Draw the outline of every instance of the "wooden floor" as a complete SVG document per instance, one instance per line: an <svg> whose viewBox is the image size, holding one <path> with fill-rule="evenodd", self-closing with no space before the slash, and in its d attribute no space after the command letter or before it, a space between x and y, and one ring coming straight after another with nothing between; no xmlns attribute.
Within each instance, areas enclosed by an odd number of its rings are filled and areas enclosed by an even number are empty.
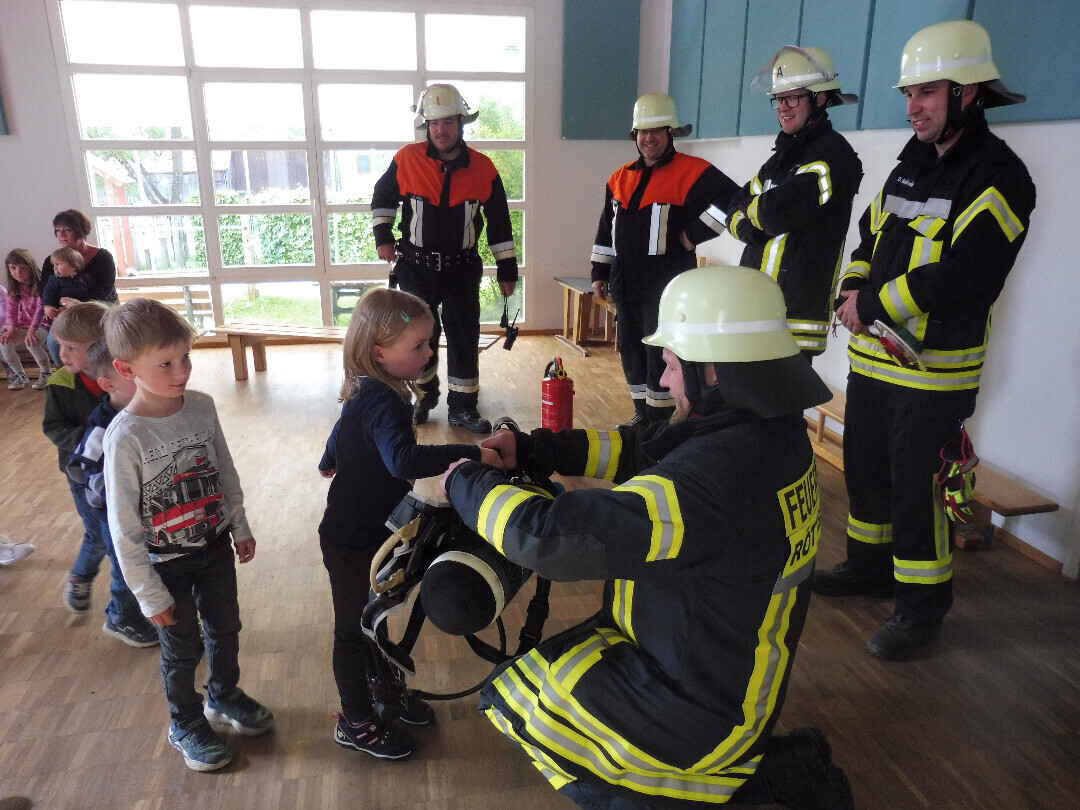
<svg viewBox="0 0 1080 810"><path fill-rule="evenodd" d="M167 710L161 691L158 649L132 649L101 635L108 576L97 578L90 615L75 616L60 603L62 581L76 554L81 529L52 447L40 432L43 393L0 389L3 459L0 465L0 531L38 546L35 555L0 570L0 810L23 808L321 808L498 810L571 808L475 710L475 697L437 705L438 724L415 732L419 748L411 759L390 764L338 748L331 740L336 694L331 669L331 602L316 538L327 486L315 467L339 408L340 346L270 346L267 370L236 383L228 349L197 350L192 386L213 394L244 486L258 549L254 562L240 567L242 686L276 712L276 730L262 738L230 738L238 753L231 766L210 775L190 772L166 740ZM1060 808L1080 806L1080 589L1003 546L957 557L956 602L935 652L925 660L899 665L880 662L865 652L865 641L890 613L890 603L869 599L813 600L780 725L784 730L812 723L826 729L837 761L849 773L859 808ZM550 337L521 337L510 354L498 346L481 355L481 411L490 418L508 412L529 428L539 421L539 382L545 363L565 350ZM576 387L576 425L603 428L632 415L614 350L600 346L587 358L563 356ZM479 680L488 669L459 642L427 627L417 648L417 688L450 691ZM825 528L820 564L830 565L842 556L846 502L841 474L821 465ZM554 585L548 630L554 632L595 612L599 584ZM446 425L443 405L421 431L422 441L470 440L472 435ZM507 610L512 638L520 626L520 598Z"/></svg>

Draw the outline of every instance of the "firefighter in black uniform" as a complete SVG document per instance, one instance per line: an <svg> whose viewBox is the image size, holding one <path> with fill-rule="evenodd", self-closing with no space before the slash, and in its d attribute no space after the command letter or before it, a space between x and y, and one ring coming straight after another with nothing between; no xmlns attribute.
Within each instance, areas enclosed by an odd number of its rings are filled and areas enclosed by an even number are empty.
<svg viewBox="0 0 1080 810"><path fill-rule="evenodd" d="M642 421L667 420L675 410L672 398L659 381L664 368L659 348L642 344L642 338L655 330L659 298L667 283L676 275L696 265L695 245L716 237L725 230L726 210L738 186L708 161L675 152L673 137L689 135L693 125L679 126L673 100L663 93L649 93L636 100L630 137L636 141L639 159L618 169L607 183L604 206L591 255L593 292L604 301L610 296L616 304L621 362L635 408L635 416L626 424L633 426Z"/></svg>
<svg viewBox="0 0 1080 810"><path fill-rule="evenodd" d="M462 460L443 476L443 489L466 524L509 559L555 581L606 580L602 607L594 617L500 667L482 691L481 708L497 728L522 747L553 786L585 807L683 807L700 802L778 803L801 807L852 807L850 789L817 728L773 736L806 614L820 529L816 468L802 412L831 394L799 352L786 325L783 296L776 284L755 269L707 266L687 271L670 282L659 304L659 329L644 340L663 350L664 380L679 408L673 420L614 431L539 429L528 435L501 429L483 443L500 451L505 467L606 479L618 486L564 492L552 498L515 486L498 469Z"/></svg>
<svg viewBox="0 0 1080 810"><path fill-rule="evenodd" d="M438 354L440 331L445 331L447 344L448 422L478 433L490 433L491 425L477 410L479 383L478 347L480 310L479 288L484 270L477 246L486 216L489 247L496 261L498 282L503 296L513 296L519 274L507 201L501 178L490 159L467 146L462 137L462 127L478 118L479 112L471 112L455 86L437 83L426 88L414 109L424 121L419 128L427 131L427 141L408 145L397 152L390 166L375 185L372 200L373 227L379 258L395 263L391 278L404 290L420 297L430 306L436 323L431 343L433 354L423 377L417 383L424 394L415 406L416 423L424 423L439 397ZM401 203L400 239L395 242L393 229Z"/></svg>
<svg viewBox="0 0 1080 810"><path fill-rule="evenodd" d="M728 231L746 245L739 264L760 270L778 282L785 296L789 328L808 360L824 352L835 290L854 198L862 177L862 163L845 138L832 127L827 107L858 102L857 95L842 93L830 55L820 48L783 46L751 81L750 90L769 94L781 128L775 142L774 153L735 198L729 211Z"/></svg>
<svg viewBox="0 0 1080 810"><path fill-rule="evenodd" d="M910 39L903 53L900 82L914 134L899 156L899 163L860 220L861 241L841 281L839 319L851 331L844 445L845 475L850 503L846 561L815 577L814 590L825 595L895 595L895 612L867 644L871 654L894 661L913 657L937 639L953 598L951 522L940 477L943 446L959 442L963 421L973 413L990 329L990 314L1027 234L1036 191L1024 163L987 126L983 108L1024 101L1006 89L992 60L987 31L972 21L951 21L924 28ZM897 327L904 330L907 351L894 352Z"/></svg>

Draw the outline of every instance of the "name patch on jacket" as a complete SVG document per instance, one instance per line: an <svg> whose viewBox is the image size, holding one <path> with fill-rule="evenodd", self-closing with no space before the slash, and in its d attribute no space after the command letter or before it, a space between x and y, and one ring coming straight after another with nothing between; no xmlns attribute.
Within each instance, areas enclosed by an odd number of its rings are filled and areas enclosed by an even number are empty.
<svg viewBox="0 0 1080 810"><path fill-rule="evenodd" d="M791 548L783 573L774 587L774 593L780 593L794 588L808 577L812 570L812 563L815 558L820 538L820 500L816 472L816 466L813 462L809 469L798 481L777 493L785 523L785 530Z"/></svg>

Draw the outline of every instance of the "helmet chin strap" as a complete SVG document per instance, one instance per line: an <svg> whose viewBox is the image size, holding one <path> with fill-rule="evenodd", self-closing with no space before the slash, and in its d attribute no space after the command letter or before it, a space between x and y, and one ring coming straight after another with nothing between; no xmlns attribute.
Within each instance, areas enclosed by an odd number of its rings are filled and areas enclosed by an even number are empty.
<svg viewBox="0 0 1080 810"><path fill-rule="evenodd" d="M683 373L684 391L692 413L700 415L723 409L727 407L718 385L710 385L705 382L705 367L703 363L688 361L679 358Z"/></svg>
<svg viewBox="0 0 1080 810"><path fill-rule="evenodd" d="M962 106L963 86L955 82L950 82L946 121L942 135L934 142L939 145L948 142L965 126L974 119L977 113L983 107L983 99L979 92L965 110Z"/></svg>

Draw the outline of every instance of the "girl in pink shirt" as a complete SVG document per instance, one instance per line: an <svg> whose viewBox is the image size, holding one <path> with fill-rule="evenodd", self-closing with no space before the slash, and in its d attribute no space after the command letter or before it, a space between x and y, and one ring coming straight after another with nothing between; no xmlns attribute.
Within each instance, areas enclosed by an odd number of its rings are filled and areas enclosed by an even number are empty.
<svg viewBox="0 0 1080 810"><path fill-rule="evenodd" d="M17 343L22 341L39 366L39 377L31 387L42 391L51 372L49 358L46 348L48 323L45 319L40 295L41 289L41 272L31 253L24 249L16 249L9 252L5 260L7 296L5 313L6 321L0 334L0 354L11 371L8 376L8 390L21 390L30 380L17 353Z"/></svg>

